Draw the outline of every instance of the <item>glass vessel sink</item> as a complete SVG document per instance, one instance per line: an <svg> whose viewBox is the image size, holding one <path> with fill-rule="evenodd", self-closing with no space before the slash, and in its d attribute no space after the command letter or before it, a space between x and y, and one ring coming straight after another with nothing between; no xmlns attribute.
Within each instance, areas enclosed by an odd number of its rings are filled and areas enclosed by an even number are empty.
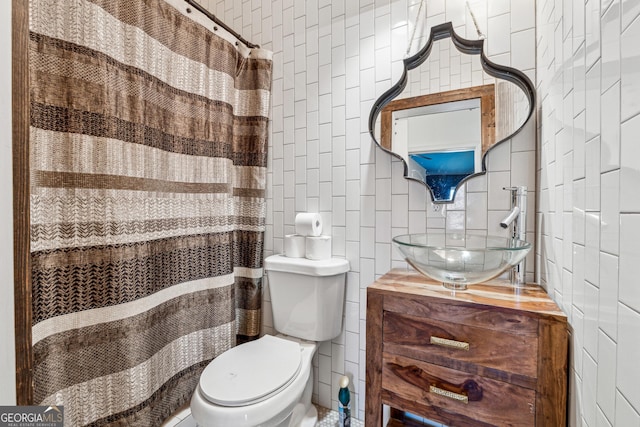
<svg viewBox="0 0 640 427"><path fill-rule="evenodd" d="M422 274L434 280L442 282L446 288L456 290L464 290L468 285L480 283L496 277L511 267L515 266L524 258L531 248L531 244L525 241L512 238L445 233L428 233L424 234L410 234L397 236L392 239L408 263Z"/></svg>

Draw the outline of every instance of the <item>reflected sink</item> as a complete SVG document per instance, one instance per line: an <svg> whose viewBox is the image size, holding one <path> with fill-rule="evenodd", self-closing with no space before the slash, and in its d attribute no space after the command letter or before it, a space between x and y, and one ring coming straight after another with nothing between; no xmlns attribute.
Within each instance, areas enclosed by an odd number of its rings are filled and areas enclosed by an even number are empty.
<svg viewBox="0 0 640 427"><path fill-rule="evenodd" d="M397 236L392 239L408 263L422 274L434 280L442 282L447 289L464 290L468 285L480 283L496 277L511 267L515 266L524 258L531 248L531 244L525 241L512 238L445 233L410 234Z"/></svg>

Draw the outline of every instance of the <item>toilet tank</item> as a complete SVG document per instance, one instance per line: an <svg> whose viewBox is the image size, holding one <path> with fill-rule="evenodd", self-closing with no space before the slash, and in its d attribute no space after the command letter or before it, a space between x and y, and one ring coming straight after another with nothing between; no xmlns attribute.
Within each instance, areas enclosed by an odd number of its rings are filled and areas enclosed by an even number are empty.
<svg viewBox="0 0 640 427"><path fill-rule="evenodd" d="M290 258L283 255L274 255L266 258L264 264L268 280L275 329L280 333L312 341L325 341L335 338L341 333L345 294L346 273L349 269L349 263L346 259L333 258L325 260L311 260L304 258Z"/></svg>

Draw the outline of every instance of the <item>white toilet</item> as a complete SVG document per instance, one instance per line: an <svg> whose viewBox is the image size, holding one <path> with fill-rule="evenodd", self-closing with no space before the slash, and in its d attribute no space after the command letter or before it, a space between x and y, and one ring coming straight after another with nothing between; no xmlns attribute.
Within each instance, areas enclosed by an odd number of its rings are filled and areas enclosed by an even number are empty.
<svg viewBox="0 0 640 427"><path fill-rule="evenodd" d="M268 276L275 330L284 335L266 335L257 340L236 346L214 359L204 370L191 401L191 412L199 427L270 427L274 426L307 427L316 426L317 412L311 403L312 385L312 359L319 342L333 339L341 333L345 290L345 275L349 268L348 260L334 258L326 260L309 260L305 258L289 258L282 255L274 255L265 259L264 267Z"/></svg>

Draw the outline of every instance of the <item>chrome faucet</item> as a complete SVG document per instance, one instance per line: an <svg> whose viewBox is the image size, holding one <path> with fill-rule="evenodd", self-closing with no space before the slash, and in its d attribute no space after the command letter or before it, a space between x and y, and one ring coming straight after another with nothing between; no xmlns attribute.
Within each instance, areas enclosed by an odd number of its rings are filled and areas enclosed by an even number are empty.
<svg viewBox="0 0 640 427"><path fill-rule="evenodd" d="M511 191L511 210L507 216L500 222L500 226L506 229L513 223L512 239L526 241L526 223L527 201L527 186L517 186L515 187L505 187L504 190ZM510 273L510 279L512 284L516 286L521 286L526 284L525 273L526 275L526 259L522 259L520 263L513 267Z"/></svg>

